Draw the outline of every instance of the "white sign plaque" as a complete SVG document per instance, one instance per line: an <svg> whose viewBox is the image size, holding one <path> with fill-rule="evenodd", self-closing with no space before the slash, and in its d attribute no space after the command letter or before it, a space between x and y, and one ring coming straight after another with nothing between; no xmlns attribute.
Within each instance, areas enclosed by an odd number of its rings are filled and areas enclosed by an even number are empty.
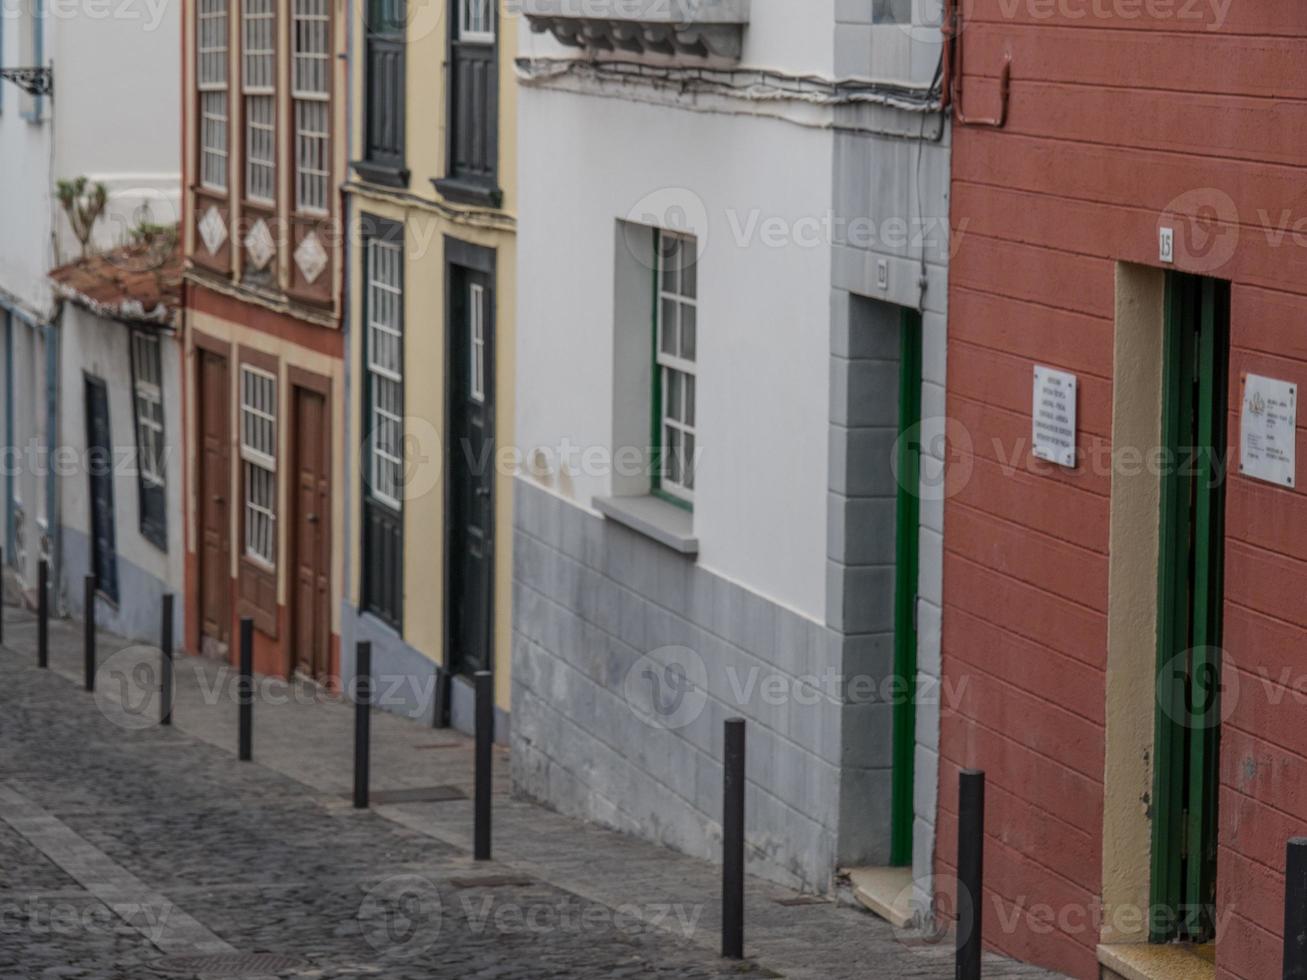
<svg viewBox="0 0 1307 980"><path fill-rule="evenodd" d="M1243 475L1285 487L1294 487L1295 481L1296 384L1246 373L1243 378L1243 398L1240 440L1240 471Z"/></svg>
<svg viewBox="0 0 1307 980"><path fill-rule="evenodd" d="M1076 406L1077 377L1072 374L1037 365L1034 369L1034 382L1032 416L1032 452L1035 457L1063 466L1074 468L1076 461Z"/></svg>

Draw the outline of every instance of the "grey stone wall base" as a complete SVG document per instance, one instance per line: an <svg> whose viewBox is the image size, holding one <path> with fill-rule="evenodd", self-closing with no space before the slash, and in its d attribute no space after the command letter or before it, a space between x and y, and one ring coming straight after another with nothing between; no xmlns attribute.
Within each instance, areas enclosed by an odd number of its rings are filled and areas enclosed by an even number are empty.
<svg viewBox="0 0 1307 980"><path fill-rule="evenodd" d="M517 481L513 587L513 772L516 792L562 811L714 860L720 852L722 726L728 716L747 718L748 834L751 871L794 887L827 893L839 859L884 852L887 823L879 813L887 784L889 714L883 705L850 703L846 674L850 668L875 672L877 685L890 667L883 637L849 638L704 569L694 561L620 524L586 511L525 480ZM685 667L683 698L666 718L650 709L651 698L667 697L677 676L666 672L670 662Z"/></svg>

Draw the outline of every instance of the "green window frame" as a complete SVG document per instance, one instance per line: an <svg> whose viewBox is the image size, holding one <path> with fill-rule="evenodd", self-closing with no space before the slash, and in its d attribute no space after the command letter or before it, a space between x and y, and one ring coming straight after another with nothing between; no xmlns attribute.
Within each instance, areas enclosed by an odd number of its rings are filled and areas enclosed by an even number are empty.
<svg viewBox="0 0 1307 980"><path fill-rule="evenodd" d="M698 243L694 236L656 229L654 238L652 386L652 442L651 493L683 509L692 510L696 475L695 464L697 443L697 277Z"/></svg>

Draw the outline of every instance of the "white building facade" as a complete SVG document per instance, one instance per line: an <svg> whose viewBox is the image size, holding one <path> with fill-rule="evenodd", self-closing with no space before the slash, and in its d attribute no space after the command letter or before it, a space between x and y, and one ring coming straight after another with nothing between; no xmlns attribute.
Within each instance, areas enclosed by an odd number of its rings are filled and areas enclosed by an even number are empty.
<svg viewBox="0 0 1307 980"><path fill-rule="evenodd" d="M834 889L839 869L896 866L905 893L928 893L936 785L938 614L942 549L927 418L943 415L949 125L941 107L939 10L883 0L710 0L634 6L602 0L526 0L519 61L521 183L517 427L521 465L515 513L513 737L515 783L520 791L569 812L706 857L720 850L722 721L738 715L749 722L747 811L751 871L820 893ZM895 678L922 691L902 708Z"/></svg>
<svg viewBox="0 0 1307 980"><path fill-rule="evenodd" d="M81 351L60 336L60 304L47 277L52 269L79 257L80 246L56 197L57 182L81 177L106 187L109 202L93 230L91 250L107 249L129 241L131 230L144 221L165 226L178 220L180 103L175 80L180 74L180 5L142 1L111 5L49 4L26 0L5 7L0 30L0 296L0 377L4 391L0 422L7 451L2 474L5 563L29 598L34 597L39 559L51 560L52 590L61 585L61 482L50 462L62 445L71 409L62 397L67 374L80 372ZM129 361L123 360L120 376L107 379L124 392L131 391Z"/></svg>

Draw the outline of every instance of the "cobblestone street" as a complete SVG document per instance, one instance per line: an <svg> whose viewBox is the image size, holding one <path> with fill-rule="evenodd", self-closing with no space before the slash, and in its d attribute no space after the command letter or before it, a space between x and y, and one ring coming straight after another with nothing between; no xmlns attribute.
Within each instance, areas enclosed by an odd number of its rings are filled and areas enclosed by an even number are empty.
<svg viewBox="0 0 1307 980"><path fill-rule="evenodd" d="M346 796L351 777L350 709L306 687L284 704L256 704L254 763L235 759L235 704L221 691L222 665L192 658L178 658L176 725L163 729L133 708L127 678L149 677L149 652L103 636L97 694L80 689L80 631L69 623L53 623L51 671L36 668L32 618L6 608L6 645L0 656L5 709L0 712L0 977L119 977L235 975L232 956L248 956L239 976L425 978L950 976L948 949L899 943L880 919L829 903L780 904L796 896L770 885L749 882L748 961L736 964L717 957L716 868L580 824L507 797L505 756L497 756L496 862L474 863L470 857L471 808L469 801L382 803L367 811L354 810ZM374 716L374 792L437 785L470 791L470 746L464 737L379 713ZM993 960L987 976L1044 976L1037 971Z"/></svg>

